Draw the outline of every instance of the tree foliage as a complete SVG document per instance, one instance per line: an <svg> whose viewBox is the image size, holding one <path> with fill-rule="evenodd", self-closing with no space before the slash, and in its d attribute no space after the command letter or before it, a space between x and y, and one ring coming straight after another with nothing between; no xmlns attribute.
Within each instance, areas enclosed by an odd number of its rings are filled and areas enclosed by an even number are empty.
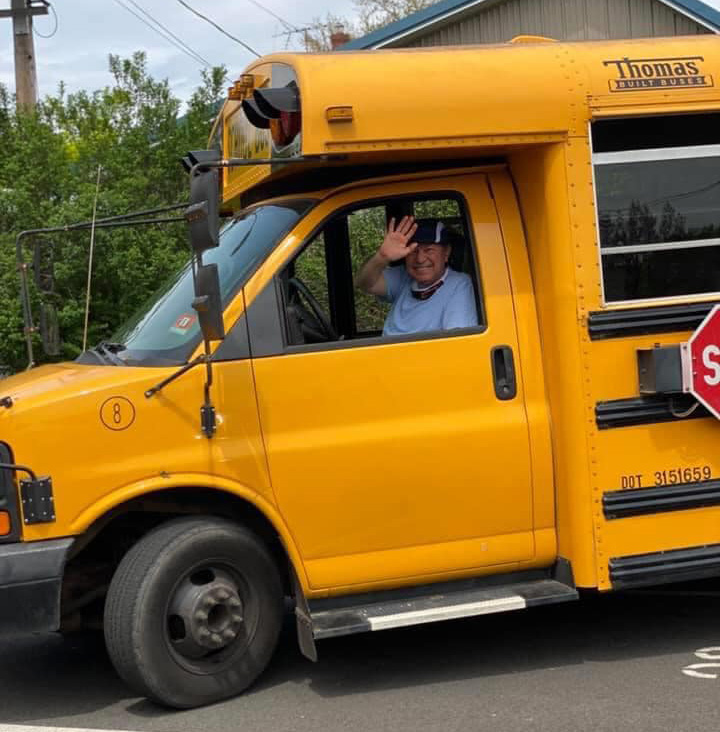
<svg viewBox="0 0 720 732"><path fill-rule="evenodd" d="M223 93L224 68L203 71L202 82L189 101L185 115L180 116L180 101L172 95L167 81L157 81L148 74L145 55L138 52L128 59L109 56L111 84L98 91L67 94L61 85L58 94L41 100L34 114L16 113L9 92L0 85L0 137L4 145L4 160L0 170L0 365L15 371L26 363L15 259L15 237L19 231L89 220L92 215L99 169L100 173L97 207L97 218L169 205L187 200L187 178L178 160L187 149L205 148L209 129ZM188 255L186 232L180 224L96 231L88 342L93 343L108 337ZM54 263L54 299L58 307L63 357L74 357L82 344L89 245L89 232L47 236ZM24 252L26 261L33 259L29 245Z"/></svg>
<svg viewBox="0 0 720 732"><path fill-rule="evenodd" d="M369 33L390 23L401 19L436 2L436 0L354 0L355 9L358 15L358 25L362 34Z"/></svg>
<svg viewBox="0 0 720 732"><path fill-rule="evenodd" d="M313 52L332 51L331 35L338 31L343 31L352 36L362 36L393 22L401 19L436 2L436 0L354 0L354 9L357 15L356 19L352 21L330 13L324 18L315 18L303 35L303 44L306 51Z"/></svg>

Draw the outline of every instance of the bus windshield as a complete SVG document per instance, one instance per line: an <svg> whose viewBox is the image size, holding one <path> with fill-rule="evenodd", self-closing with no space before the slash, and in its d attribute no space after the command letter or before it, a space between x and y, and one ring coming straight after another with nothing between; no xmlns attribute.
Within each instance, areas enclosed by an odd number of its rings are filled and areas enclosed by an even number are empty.
<svg viewBox="0 0 720 732"><path fill-rule="evenodd" d="M194 295L192 269L189 261L167 281L132 318L119 328L106 348L112 351L114 363L120 361L128 365L169 365L185 363L202 338L197 315L191 306ZM255 206L244 210L223 226L220 233L219 246L203 254L203 264L217 263L218 267L223 309L227 306L250 276L275 246L315 202L305 199Z"/></svg>

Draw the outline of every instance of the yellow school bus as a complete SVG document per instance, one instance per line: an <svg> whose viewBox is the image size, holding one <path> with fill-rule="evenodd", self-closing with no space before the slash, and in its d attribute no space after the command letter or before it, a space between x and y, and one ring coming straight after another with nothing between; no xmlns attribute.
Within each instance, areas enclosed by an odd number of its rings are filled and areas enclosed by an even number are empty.
<svg viewBox="0 0 720 732"><path fill-rule="evenodd" d="M701 37L568 44L527 38L496 46L268 56L254 63L233 83L207 150L191 154L193 260L110 342L87 351L75 362L35 368L0 382L0 627L4 632L62 629L101 619L113 664L133 689L165 705L188 708L239 693L261 673L274 651L288 598L296 613L301 650L315 660L320 639L577 599L580 589L606 591L720 575L720 426L713 413L686 391L678 353L720 298L720 39ZM451 239L431 239L446 255L445 268L471 288L473 321L460 326L392 331L387 326L401 294L373 297L355 287L356 275L400 220L432 225ZM420 292L401 262L381 273L385 283L402 280L403 293ZM216 204L223 220L217 240L214 229Z"/></svg>

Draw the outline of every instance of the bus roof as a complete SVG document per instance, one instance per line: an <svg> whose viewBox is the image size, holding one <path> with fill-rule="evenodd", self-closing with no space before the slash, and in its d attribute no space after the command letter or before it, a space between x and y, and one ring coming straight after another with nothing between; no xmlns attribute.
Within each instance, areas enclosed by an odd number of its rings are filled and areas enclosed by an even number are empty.
<svg viewBox="0 0 720 732"><path fill-rule="evenodd" d="M594 117L720 109L720 37L712 35L659 39L560 43L548 40L528 43L393 50L335 52L328 54L276 54L259 59L245 71L250 74L277 64L291 67L298 86L301 103L303 156L341 154L352 160L442 157L451 159L481 151L587 135L587 123ZM236 179L233 195L267 177L269 169ZM328 121L329 108L351 108L352 120ZM226 120L243 113L238 102L228 102L224 112ZM234 155L231 145L224 157Z"/></svg>

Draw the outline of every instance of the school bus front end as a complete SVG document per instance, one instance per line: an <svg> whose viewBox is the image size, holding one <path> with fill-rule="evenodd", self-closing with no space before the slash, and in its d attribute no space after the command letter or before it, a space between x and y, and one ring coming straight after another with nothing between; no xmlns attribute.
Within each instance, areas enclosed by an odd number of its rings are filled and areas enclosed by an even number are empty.
<svg viewBox="0 0 720 732"><path fill-rule="evenodd" d="M193 155L193 226L202 227L219 169L221 211L228 216L216 246L208 232L194 241L194 262L112 340L71 364L43 368L1 383L2 481L13 533L0 538L0 558L57 546L48 576L54 611L35 626L46 628L100 611L112 660L132 688L172 707L196 706L241 691L263 670L278 639L285 595L293 599L302 653L317 658L316 640L577 599L579 589L615 589L720 574L718 421L684 391L680 350L720 296L714 256L720 240L717 180L720 176L720 49L715 37L586 44L509 44L497 47L308 55L281 54L257 61L234 83L212 136L223 152ZM386 285L375 298L357 287L358 275L400 221L415 221L438 237L421 243L446 264L442 278L426 290L400 259L383 274L385 285L401 282L408 311L447 301L439 326L396 331L398 292ZM41 520L22 498L51 492L54 514ZM465 294L460 315L449 297L455 286Z"/></svg>

